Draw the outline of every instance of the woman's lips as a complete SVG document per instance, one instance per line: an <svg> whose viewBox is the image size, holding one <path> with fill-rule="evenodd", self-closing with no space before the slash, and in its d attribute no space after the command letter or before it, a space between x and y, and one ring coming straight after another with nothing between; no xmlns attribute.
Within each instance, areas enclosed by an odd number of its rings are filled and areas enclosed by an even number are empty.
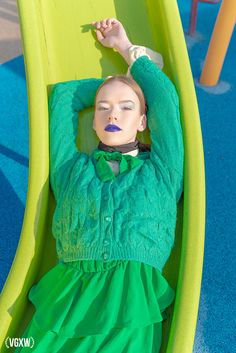
<svg viewBox="0 0 236 353"><path fill-rule="evenodd" d="M122 130L117 126L113 124L109 124L105 127L105 131L113 132Z"/></svg>

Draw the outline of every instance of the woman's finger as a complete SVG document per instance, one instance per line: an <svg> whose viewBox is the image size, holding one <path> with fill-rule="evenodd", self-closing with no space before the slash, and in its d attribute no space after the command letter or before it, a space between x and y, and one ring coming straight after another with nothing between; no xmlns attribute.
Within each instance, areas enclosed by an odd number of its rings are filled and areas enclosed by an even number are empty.
<svg viewBox="0 0 236 353"><path fill-rule="evenodd" d="M100 28L104 26L104 25L109 26L113 23L117 23L119 22L116 18L112 17L113 18L106 18L102 20L98 21L92 21L94 22L90 23L98 28Z"/></svg>
<svg viewBox="0 0 236 353"><path fill-rule="evenodd" d="M115 23L113 24L118 23L120 22L115 18L112 18L112 23Z"/></svg>
<svg viewBox="0 0 236 353"><path fill-rule="evenodd" d="M96 28L98 24L98 23L99 22L96 21L92 22L92 26L93 24Z"/></svg>
<svg viewBox="0 0 236 353"><path fill-rule="evenodd" d="M104 28L106 28L107 27L106 22L107 19L103 19L101 22L101 26Z"/></svg>
<svg viewBox="0 0 236 353"><path fill-rule="evenodd" d="M94 21L90 24L92 24L98 29L104 28L104 29L111 26L113 24L119 23L119 21L115 18L106 18L108 19L104 19L99 21Z"/></svg>
<svg viewBox="0 0 236 353"><path fill-rule="evenodd" d="M109 27L110 27L114 19L110 18L112 19L108 19L107 23Z"/></svg>
<svg viewBox="0 0 236 353"><path fill-rule="evenodd" d="M115 19L114 18L111 18L107 19L107 20L106 24L107 22L107 26L111 26L112 23L115 23Z"/></svg>
<svg viewBox="0 0 236 353"><path fill-rule="evenodd" d="M96 21L96 28L99 29L100 29L101 25L100 21Z"/></svg>
<svg viewBox="0 0 236 353"><path fill-rule="evenodd" d="M100 30L96 30L97 39L100 41L102 41L104 38Z"/></svg>

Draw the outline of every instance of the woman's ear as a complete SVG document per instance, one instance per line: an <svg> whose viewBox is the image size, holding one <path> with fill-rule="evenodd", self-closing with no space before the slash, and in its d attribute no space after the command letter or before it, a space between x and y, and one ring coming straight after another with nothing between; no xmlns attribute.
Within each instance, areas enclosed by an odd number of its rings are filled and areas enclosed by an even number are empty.
<svg viewBox="0 0 236 353"><path fill-rule="evenodd" d="M144 115L143 113L142 118L140 122L140 124L138 130L139 131L144 131L146 129L147 123L147 118L145 114Z"/></svg>

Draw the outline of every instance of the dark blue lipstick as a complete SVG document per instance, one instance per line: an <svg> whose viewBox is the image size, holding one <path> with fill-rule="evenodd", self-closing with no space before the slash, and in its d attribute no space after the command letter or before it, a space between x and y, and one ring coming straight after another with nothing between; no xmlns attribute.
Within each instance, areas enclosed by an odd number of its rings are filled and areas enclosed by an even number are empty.
<svg viewBox="0 0 236 353"><path fill-rule="evenodd" d="M105 127L105 131L113 132L122 130L117 126L113 124L109 124Z"/></svg>

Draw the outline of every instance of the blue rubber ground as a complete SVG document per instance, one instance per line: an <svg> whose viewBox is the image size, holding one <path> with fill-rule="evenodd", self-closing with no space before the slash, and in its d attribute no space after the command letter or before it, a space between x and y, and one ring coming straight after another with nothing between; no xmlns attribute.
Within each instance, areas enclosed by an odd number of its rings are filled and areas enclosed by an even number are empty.
<svg viewBox="0 0 236 353"><path fill-rule="evenodd" d="M200 113L205 156L207 199L205 250L202 285L199 313L193 353L236 353L235 325L236 309L235 301L236 293L236 263L235 258L236 236L236 165L235 161L236 151L235 87L236 79L235 61L236 53L236 36L234 32L225 61L217 91L206 91L199 87L197 82L206 53L219 5L213 5L199 4L197 30L199 39L189 49L189 54L193 75L196 80L196 90ZM27 99L24 66L22 55L9 62L0 66L0 112L1 116L0 133L0 210L1 214L0 225L0 288L1 290L9 272L16 250L22 226L27 192L29 154L28 145L28 128ZM188 28L190 1L178 0L183 27L186 32ZM185 39L191 44L188 37Z"/></svg>

